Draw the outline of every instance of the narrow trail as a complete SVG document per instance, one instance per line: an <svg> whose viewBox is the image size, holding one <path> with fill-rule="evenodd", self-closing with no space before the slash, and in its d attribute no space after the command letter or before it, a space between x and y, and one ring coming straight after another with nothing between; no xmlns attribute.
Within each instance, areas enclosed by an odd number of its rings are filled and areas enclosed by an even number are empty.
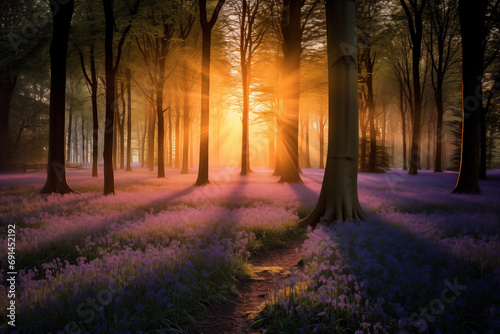
<svg viewBox="0 0 500 334"><path fill-rule="evenodd" d="M251 328L251 319L249 319L249 313L258 311L260 306L289 278L292 269L297 266L300 259L300 253L296 253L296 249L300 250L305 238L301 236L290 240L288 244L284 247L273 250L268 254L251 255L249 261L257 270L257 277L245 280L238 284L238 289L241 295L234 296L227 302L216 305L203 314L200 320L201 326L194 332L205 334L223 334L221 333L242 334L253 333L256 331Z"/></svg>

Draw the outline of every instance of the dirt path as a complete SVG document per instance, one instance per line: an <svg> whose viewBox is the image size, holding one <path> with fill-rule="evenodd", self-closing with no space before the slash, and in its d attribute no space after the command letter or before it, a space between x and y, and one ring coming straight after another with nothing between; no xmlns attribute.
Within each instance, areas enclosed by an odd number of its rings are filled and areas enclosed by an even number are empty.
<svg viewBox="0 0 500 334"><path fill-rule="evenodd" d="M296 237L290 241L286 247L277 249L272 251L268 254L256 255L251 256L248 262L257 267L257 277L240 282L238 286L241 295L232 297L230 301L222 304L217 305L213 308L208 310L202 317L200 322L202 325L195 333L210 334L234 333L235 334L256 332L251 327L251 320L248 316L250 312L254 312L258 310L260 305L266 301L269 296L282 284L289 278L291 270L295 267L300 259L300 255L296 251L297 247L300 250L304 237Z"/></svg>

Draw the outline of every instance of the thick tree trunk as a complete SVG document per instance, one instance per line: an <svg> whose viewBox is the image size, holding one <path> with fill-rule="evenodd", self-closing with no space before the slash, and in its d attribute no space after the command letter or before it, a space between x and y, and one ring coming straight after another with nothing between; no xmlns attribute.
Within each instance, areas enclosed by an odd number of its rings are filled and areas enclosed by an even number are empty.
<svg viewBox="0 0 500 334"><path fill-rule="evenodd" d="M299 111L300 97L300 61L302 36L301 31L301 0L283 0L283 15L282 22L284 67L283 70L283 105L284 109L283 120L283 146L282 163L279 182L294 183L298 183L302 182L299 173L298 140Z"/></svg>
<svg viewBox="0 0 500 334"><path fill-rule="evenodd" d="M326 7L329 92L329 137L327 163L321 191L317 205L308 217L298 223L302 226L315 226L320 220L327 225L339 220L346 220L361 219L362 211L358 201L357 186L357 178L359 147L358 124L358 101L356 51L352 54L347 54L340 49L343 42L350 41L355 45L356 37L356 5L354 0L327 0L325 3Z"/></svg>
<svg viewBox="0 0 500 334"><path fill-rule="evenodd" d="M8 168L9 152L9 121L10 107L13 95L17 80L17 76L16 78L8 80L4 82L0 82L0 173L6 172Z"/></svg>
<svg viewBox="0 0 500 334"><path fill-rule="evenodd" d="M104 195L115 194L114 183L113 158L113 138L115 123L114 125L115 115L115 94L116 72L113 65L114 58L113 51L114 18L113 9L113 2L110 0L103 0L103 4L105 16L105 61L106 87L105 106L106 104L105 117L104 148L103 154L104 164Z"/></svg>
<svg viewBox="0 0 500 334"><path fill-rule="evenodd" d="M482 92L482 80L484 56L482 42L486 33L485 28L485 20L487 0L460 0L459 5L459 13L461 29L462 45L462 138L460 168L458 180L452 193L462 193L477 194L481 193L479 186L479 131L480 115L482 111L482 103L481 96L476 96L476 92Z"/></svg>
<svg viewBox="0 0 500 334"><path fill-rule="evenodd" d="M59 4L59 8L56 15L55 8L51 7L53 14L53 31L52 40L50 48L51 74L51 82L49 116L49 143L47 173L47 179L45 184L40 193L58 193L62 194L74 192L67 184L65 168L65 107L66 85L66 71L67 49L70 26L74 8L74 0L70 0L63 4Z"/></svg>
<svg viewBox="0 0 500 334"><path fill-rule="evenodd" d="M132 124L132 118L131 116L132 112L131 103L132 105L131 96L131 71L128 67L125 71L126 84L127 88L127 154L126 167L126 171L131 171L131 144Z"/></svg>

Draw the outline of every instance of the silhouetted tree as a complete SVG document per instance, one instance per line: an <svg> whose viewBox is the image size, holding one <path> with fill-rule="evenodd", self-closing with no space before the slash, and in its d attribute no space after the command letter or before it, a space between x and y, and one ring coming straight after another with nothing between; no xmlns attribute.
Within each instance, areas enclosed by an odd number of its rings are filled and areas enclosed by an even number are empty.
<svg viewBox="0 0 500 334"><path fill-rule="evenodd" d="M65 169L65 112L66 90L66 66L69 32L74 9L74 0L70 0L63 4L51 2L51 7L53 23L53 31L52 40L50 48L51 70L51 86L49 120L49 142L47 172L47 179L45 184L40 193L58 193L63 194L73 192L67 183Z"/></svg>

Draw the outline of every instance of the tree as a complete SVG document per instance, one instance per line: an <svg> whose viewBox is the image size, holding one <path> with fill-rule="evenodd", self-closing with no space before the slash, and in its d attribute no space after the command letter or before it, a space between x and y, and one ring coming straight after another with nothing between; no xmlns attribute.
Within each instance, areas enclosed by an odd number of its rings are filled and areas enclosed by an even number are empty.
<svg viewBox="0 0 500 334"><path fill-rule="evenodd" d="M74 0L63 4L51 3L51 9L53 20L53 32L50 50L51 66L51 88L49 113L49 143L47 173L47 179L45 184L40 193L58 193L63 194L73 192L67 183L65 169L65 114L66 80L66 63L69 32L74 9Z"/></svg>
<svg viewBox="0 0 500 334"><path fill-rule="evenodd" d="M362 218L362 211L359 203L357 191L358 147L358 107L357 68L356 32L355 28L356 16L356 5L354 0L326 0L328 65L329 93L329 136L327 162L321 190L317 205L309 215L299 222L300 226L316 226L319 221L329 224L337 220L349 220ZM349 48L344 47L351 44Z"/></svg>
<svg viewBox="0 0 500 334"><path fill-rule="evenodd" d="M137 45L143 57L148 69L149 76L154 87L156 99L156 112L158 136L158 170L157 177L161 178L165 177L164 140L164 113L169 109L164 107L164 92L165 82L172 72L166 73L166 59L175 46L175 43L171 43L174 32L174 28L172 23L168 14L162 13L158 19L154 12L147 16L153 22L160 21L161 32L157 36L152 36L150 31L145 32L142 37L142 42L140 42L138 36L136 39Z"/></svg>
<svg viewBox="0 0 500 334"><path fill-rule="evenodd" d="M435 163L434 172L442 172L442 148L443 128L444 100L443 87L452 67L457 61L456 55L459 50L457 46L456 39L459 27L459 23L456 8L457 0L440 0L429 2L428 15L431 29L429 35L429 40L424 42L430 55L431 65L431 73L432 85L434 92L437 111L436 141L435 156Z"/></svg>
<svg viewBox="0 0 500 334"><path fill-rule="evenodd" d="M208 173L209 129L209 104L210 82L210 64L211 42L211 33L223 6L226 0L218 0L217 4L209 21L207 18L207 0L199 0L200 20L202 31L202 61L201 106L200 148L199 157L199 166L198 177L195 185L199 186L204 185L209 183Z"/></svg>
<svg viewBox="0 0 500 334"><path fill-rule="evenodd" d="M125 71L126 86L127 94L127 154L126 167L126 171L131 171L131 147L132 119L132 112L131 107L132 103L131 98L131 72L130 68L126 68Z"/></svg>
<svg viewBox="0 0 500 334"><path fill-rule="evenodd" d="M414 90L414 106L412 118L413 122L411 147L410 162L410 166L408 174L412 175L416 175L420 166L420 146L419 148L421 125L422 101L420 77L421 43L422 45L423 27L423 12L426 6L427 0L421 0L419 7L418 0L400 0L400 2L406 15L411 40L412 60L413 92ZM410 2L408 7L406 1Z"/></svg>
<svg viewBox="0 0 500 334"><path fill-rule="evenodd" d="M228 25L235 44L239 49L242 89L243 100L242 117L242 140L241 163L241 175L246 175L250 172L249 153L249 117L250 107L249 103L250 97L250 86L252 78L252 62L255 54L263 39L266 29L265 22L257 20L261 13L263 0L243 0L240 2L233 2L229 16Z"/></svg>
<svg viewBox="0 0 500 334"><path fill-rule="evenodd" d="M104 139L104 194L114 194L115 190L114 185L114 176L112 156L113 150L113 142L114 122L115 94L116 74L118 70L122 52L122 48L126 37L132 26L130 21L122 31L117 47L116 59L114 59L114 39L115 19L113 9L113 0L103 0L103 4L105 17L105 62L106 84L106 114L105 119L106 121ZM141 0L136 0L134 5L130 9L130 16L136 15L138 11L139 5Z"/></svg>
<svg viewBox="0 0 500 334"><path fill-rule="evenodd" d="M182 159L181 174L188 174L190 131L190 118L189 95L190 91L189 86L190 80L188 79L189 75L189 64L187 54L187 39L191 33L196 18L189 8L182 12L183 15L179 25L179 38L181 41L182 63L182 73L181 86L183 110L183 138ZM178 109L178 119L181 117ZM177 151L177 144L176 149Z"/></svg>
<svg viewBox="0 0 500 334"><path fill-rule="evenodd" d="M283 107L284 111L281 128L283 131L279 139L281 140L282 154L279 160L280 174L281 177L279 182L285 182L289 183L302 182L299 173L298 146L298 139L300 84L300 58L302 46L301 15L301 9L303 2L300 0L283 0L281 30L283 38L282 49L283 47L283 87L282 91L283 95Z"/></svg>
<svg viewBox="0 0 500 334"><path fill-rule="evenodd" d="M39 69L43 66L36 60L41 59L40 54L50 37L48 26L45 16L47 11L45 7L48 2L38 2L24 0L12 1L3 0L0 4L0 48L2 52L0 59L0 174L7 171L8 163L12 150L9 124L12 100L18 80L26 68L35 68ZM33 15L33 23L27 23L25 17L29 17Z"/></svg>
<svg viewBox="0 0 500 334"><path fill-rule="evenodd" d="M461 150L460 169L457 183L452 192L457 193L478 194L481 192L479 186L479 130L480 114L482 111L482 100L481 95L477 96L476 91L482 92L482 79L484 56L484 50L482 46L486 32L486 27L485 20L486 16L487 0L460 0L458 9L459 13L462 41L462 141Z"/></svg>

